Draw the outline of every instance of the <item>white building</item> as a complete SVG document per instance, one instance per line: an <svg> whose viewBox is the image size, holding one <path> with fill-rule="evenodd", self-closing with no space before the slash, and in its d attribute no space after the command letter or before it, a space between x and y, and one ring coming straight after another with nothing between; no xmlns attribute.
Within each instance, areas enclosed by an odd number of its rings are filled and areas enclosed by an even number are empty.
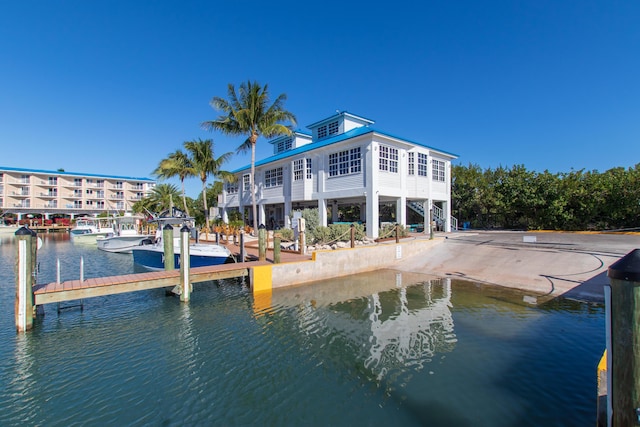
<svg viewBox="0 0 640 427"><path fill-rule="evenodd" d="M281 226L288 226L291 212L305 208L318 208L321 226L340 221L338 207L355 206L360 208L360 219L366 226L366 232L369 237L378 237L381 224L381 206L392 206L395 210L394 221L407 226L407 209L418 212L426 223L437 221L445 232L457 227L456 220L451 217L451 160L456 159L456 155L374 129L372 120L343 111L308 126L312 134L297 131L291 136L277 138L269 142L274 146L274 155L256 162L256 199L258 206L258 222L269 227L274 222ZM239 178L236 183L226 185L223 193L218 199L223 220L227 221L229 210L251 211L250 174L250 165L232 172ZM433 211L433 218L428 217Z"/></svg>
<svg viewBox="0 0 640 427"><path fill-rule="evenodd" d="M153 179L67 172L0 167L0 208L3 212L16 214L19 220L24 214L42 214L46 218L53 214L67 215L71 217L82 215L117 211L129 211L134 203L144 198L155 185Z"/></svg>

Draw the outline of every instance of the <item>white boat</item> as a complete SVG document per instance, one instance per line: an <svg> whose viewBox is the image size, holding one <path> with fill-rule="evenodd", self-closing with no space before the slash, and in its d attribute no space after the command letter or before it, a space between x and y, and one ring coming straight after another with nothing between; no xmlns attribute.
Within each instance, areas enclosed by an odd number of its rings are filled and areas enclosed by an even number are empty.
<svg viewBox="0 0 640 427"><path fill-rule="evenodd" d="M4 236L4 235L8 236L11 234L15 234L15 233L19 228L18 226L10 225L6 225L0 224L0 235Z"/></svg>
<svg viewBox="0 0 640 427"><path fill-rule="evenodd" d="M96 217L82 217L76 219L75 227L70 230L70 237L72 242L77 243L96 243L96 239L99 237L103 237L114 233L113 219L109 217L98 218Z"/></svg>
<svg viewBox="0 0 640 427"><path fill-rule="evenodd" d="M142 218L141 216L128 216L114 217L114 232L104 236L97 237L96 240L98 249L109 252L124 253L131 253L133 247L143 244L148 244L153 243L154 235L143 234L139 233L139 223Z"/></svg>
<svg viewBox="0 0 640 427"><path fill-rule="evenodd" d="M164 262L165 258L164 254L163 231L164 227L168 224L173 227L174 266L178 269L180 264L181 228L185 225L191 228L193 222L193 218L185 216L183 212L173 207L170 216L167 212L151 221L156 222L158 226L155 242L151 244L146 244L134 247L132 249L133 258L135 263L151 270L164 270L165 267ZM230 258L232 254L225 246L214 244L189 243L190 267L198 267L225 264Z"/></svg>

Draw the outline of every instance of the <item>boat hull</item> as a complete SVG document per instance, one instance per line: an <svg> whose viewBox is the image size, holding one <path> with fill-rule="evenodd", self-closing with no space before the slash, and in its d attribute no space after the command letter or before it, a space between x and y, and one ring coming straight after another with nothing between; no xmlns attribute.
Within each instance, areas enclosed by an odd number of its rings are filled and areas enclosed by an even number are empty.
<svg viewBox="0 0 640 427"><path fill-rule="evenodd" d="M70 240L75 243L86 243L95 244L98 237L102 238L107 236L110 232L74 232L74 230L71 230L70 235Z"/></svg>
<svg viewBox="0 0 640 427"><path fill-rule="evenodd" d="M224 264L231 255L229 251L225 248L217 245L209 245L198 244L190 246L190 266L191 268ZM165 258L164 254L163 247L159 245L145 245L132 248L134 263L153 270L165 270L164 262ZM179 269L180 263L180 257L179 248L174 248L174 266Z"/></svg>
<svg viewBox="0 0 640 427"><path fill-rule="evenodd" d="M135 235L130 236L115 236L100 238L96 238L98 249L109 252L118 253L132 253L132 248L142 245L144 241L151 242L152 236L146 235Z"/></svg>

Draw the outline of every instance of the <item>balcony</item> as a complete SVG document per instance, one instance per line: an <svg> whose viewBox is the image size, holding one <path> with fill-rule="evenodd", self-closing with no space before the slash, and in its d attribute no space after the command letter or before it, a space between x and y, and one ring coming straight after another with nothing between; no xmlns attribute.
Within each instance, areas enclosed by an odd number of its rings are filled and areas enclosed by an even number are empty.
<svg viewBox="0 0 640 427"><path fill-rule="evenodd" d="M41 193L40 192L39 197L46 198L57 198L58 196L57 192L52 192L54 193Z"/></svg>
<svg viewBox="0 0 640 427"><path fill-rule="evenodd" d="M30 196L30 192L27 190L22 190L20 191L15 191L11 192L11 196L18 197L28 197Z"/></svg>

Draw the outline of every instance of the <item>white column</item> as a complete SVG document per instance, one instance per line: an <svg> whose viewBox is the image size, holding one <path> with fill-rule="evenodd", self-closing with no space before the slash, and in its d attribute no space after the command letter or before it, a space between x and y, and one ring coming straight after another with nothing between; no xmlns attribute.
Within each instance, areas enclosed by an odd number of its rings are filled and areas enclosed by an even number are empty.
<svg viewBox="0 0 640 427"><path fill-rule="evenodd" d="M319 225L322 226L326 227L328 223L327 212L327 203L325 199L318 199L318 207L319 221Z"/></svg>
<svg viewBox="0 0 640 427"><path fill-rule="evenodd" d="M396 199L396 214L397 222L401 225L405 226L406 228L406 206L407 202L406 197L405 195L400 196L402 197Z"/></svg>

